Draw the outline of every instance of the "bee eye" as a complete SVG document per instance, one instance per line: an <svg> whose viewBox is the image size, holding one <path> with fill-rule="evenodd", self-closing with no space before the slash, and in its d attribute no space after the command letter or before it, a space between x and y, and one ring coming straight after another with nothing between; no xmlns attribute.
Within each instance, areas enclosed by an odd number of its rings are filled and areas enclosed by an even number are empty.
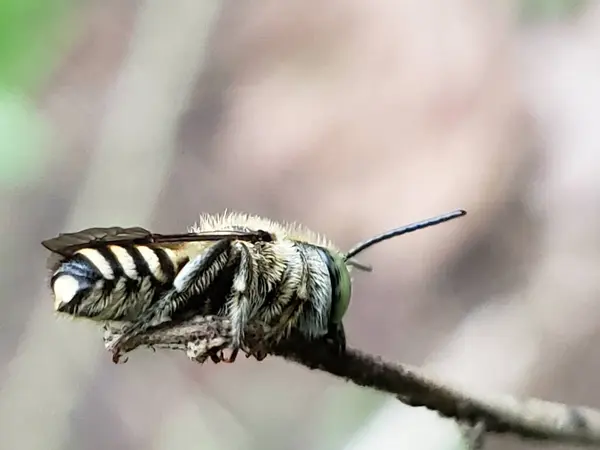
<svg viewBox="0 0 600 450"><path fill-rule="evenodd" d="M331 317L332 321L339 324L342 320L348 308L350 302L352 285L350 275L343 257L334 257L332 267L335 276L332 277L333 299Z"/></svg>

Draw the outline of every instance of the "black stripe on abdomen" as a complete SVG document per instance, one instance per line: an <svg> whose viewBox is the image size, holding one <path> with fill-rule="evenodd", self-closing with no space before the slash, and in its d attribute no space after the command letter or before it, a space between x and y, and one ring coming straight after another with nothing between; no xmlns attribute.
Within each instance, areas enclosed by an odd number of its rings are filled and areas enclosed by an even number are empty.
<svg viewBox="0 0 600 450"><path fill-rule="evenodd" d="M154 277L154 275L151 271L149 266L146 260L142 255L138 248L134 246L128 246L124 248L131 257L134 263L135 267L137 273L140 278L145 278L149 277L152 281L157 281Z"/></svg>
<svg viewBox="0 0 600 450"><path fill-rule="evenodd" d="M150 249L154 252L158 259L161 270L167 279L169 284L172 283L176 275L176 269L175 264L164 249L158 247Z"/></svg>
<svg viewBox="0 0 600 450"><path fill-rule="evenodd" d="M124 270L121 263L120 263L115 255L108 247L103 246L95 248L95 249L106 261L110 267L113 273L114 278L117 279L125 276Z"/></svg>

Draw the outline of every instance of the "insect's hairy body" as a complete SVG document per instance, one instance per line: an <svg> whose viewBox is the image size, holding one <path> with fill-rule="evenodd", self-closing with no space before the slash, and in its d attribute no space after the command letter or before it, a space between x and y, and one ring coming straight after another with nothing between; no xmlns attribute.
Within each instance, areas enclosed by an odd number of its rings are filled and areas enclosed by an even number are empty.
<svg viewBox="0 0 600 450"><path fill-rule="evenodd" d="M158 245L127 245L111 244L79 249L71 256L67 257L56 264L50 282L55 295L55 310L77 317L84 317L101 321L135 321L137 317L151 306L162 294L170 289L176 275L195 253L201 250L199 245L187 243L176 246Z"/></svg>
<svg viewBox="0 0 600 450"><path fill-rule="evenodd" d="M271 338L276 341L297 330L308 338L317 338L333 332L340 339L339 346L344 346L341 319L350 295L349 269L340 257L341 253L326 239L299 225L278 223L255 216L231 213L220 215L204 215L190 230L190 235L198 235L198 241L158 243L127 240L130 229L124 229L123 240L105 238L74 250L55 264L51 284L55 297L55 310L71 315L104 321L119 320L131 322L129 335L138 334L155 325L194 314L215 314L229 316L231 323L234 349L242 345L245 328L256 320L272 328ZM227 236L228 231L242 235L204 242L201 236L217 232ZM268 232L270 239L246 239L242 234L258 231ZM47 247L60 249L61 241L51 240ZM335 308L341 297L344 307Z"/></svg>
<svg viewBox="0 0 600 450"><path fill-rule="evenodd" d="M266 230L276 238L271 242L255 242L236 241L232 244L239 249L241 259L245 259L231 280L231 292L227 300L225 311L231 318L234 327L242 331L249 320L256 320L271 326L275 331L274 340L286 337L292 329L296 329L309 338L321 337L330 331L330 320L332 304L337 288L336 284L340 278L339 270L350 270L336 262L332 255L341 253L327 239L298 224L282 224L261 217L235 213L203 217L191 231L198 232L217 230ZM238 266L238 262L230 259L222 268ZM210 314L216 310L212 308Z"/></svg>

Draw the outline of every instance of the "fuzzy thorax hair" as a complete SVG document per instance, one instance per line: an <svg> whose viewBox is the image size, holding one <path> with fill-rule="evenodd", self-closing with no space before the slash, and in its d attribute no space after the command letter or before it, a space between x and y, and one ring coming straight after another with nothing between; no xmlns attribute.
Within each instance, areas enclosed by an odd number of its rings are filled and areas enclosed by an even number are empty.
<svg viewBox="0 0 600 450"><path fill-rule="evenodd" d="M226 212L214 215L206 214L202 214L198 222L190 227L189 231L194 233L198 232L216 230L238 230L243 229L262 230L274 234L277 240L281 240L288 239L323 247L335 252L340 251L331 241L324 236L309 229L303 225L298 223L275 222L275 221L255 215L236 212Z"/></svg>

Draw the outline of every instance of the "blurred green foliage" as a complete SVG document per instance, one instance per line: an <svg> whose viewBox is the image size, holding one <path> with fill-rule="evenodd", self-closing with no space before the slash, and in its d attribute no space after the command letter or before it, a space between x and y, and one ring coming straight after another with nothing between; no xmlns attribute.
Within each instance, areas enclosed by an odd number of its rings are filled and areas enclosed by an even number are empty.
<svg viewBox="0 0 600 450"><path fill-rule="evenodd" d="M43 163L47 161L48 152L44 151L45 144L49 142L50 132L47 122L38 113L34 105L30 104L25 96L19 96L2 88L0 92L0 188L14 188L28 185L34 182L43 172Z"/></svg>
<svg viewBox="0 0 600 450"><path fill-rule="evenodd" d="M44 144L49 136L49 129L46 122L38 112L32 98L37 88L52 72L59 59L61 38L67 35L70 31L63 25L71 6L71 0L0 0L0 187L9 188L23 186L32 182L39 174L45 160Z"/></svg>
<svg viewBox="0 0 600 450"><path fill-rule="evenodd" d="M521 19L526 22L548 20L564 20L581 13L588 3L586 0L521 0L520 5L521 11Z"/></svg>
<svg viewBox="0 0 600 450"><path fill-rule="evenodd" d="M0 0L0 85L3 89L14 90L29 90L36 87L41 80L50 72L55 61L59 38L66 30L61 26L71 5L71 0Z"/></svg>

